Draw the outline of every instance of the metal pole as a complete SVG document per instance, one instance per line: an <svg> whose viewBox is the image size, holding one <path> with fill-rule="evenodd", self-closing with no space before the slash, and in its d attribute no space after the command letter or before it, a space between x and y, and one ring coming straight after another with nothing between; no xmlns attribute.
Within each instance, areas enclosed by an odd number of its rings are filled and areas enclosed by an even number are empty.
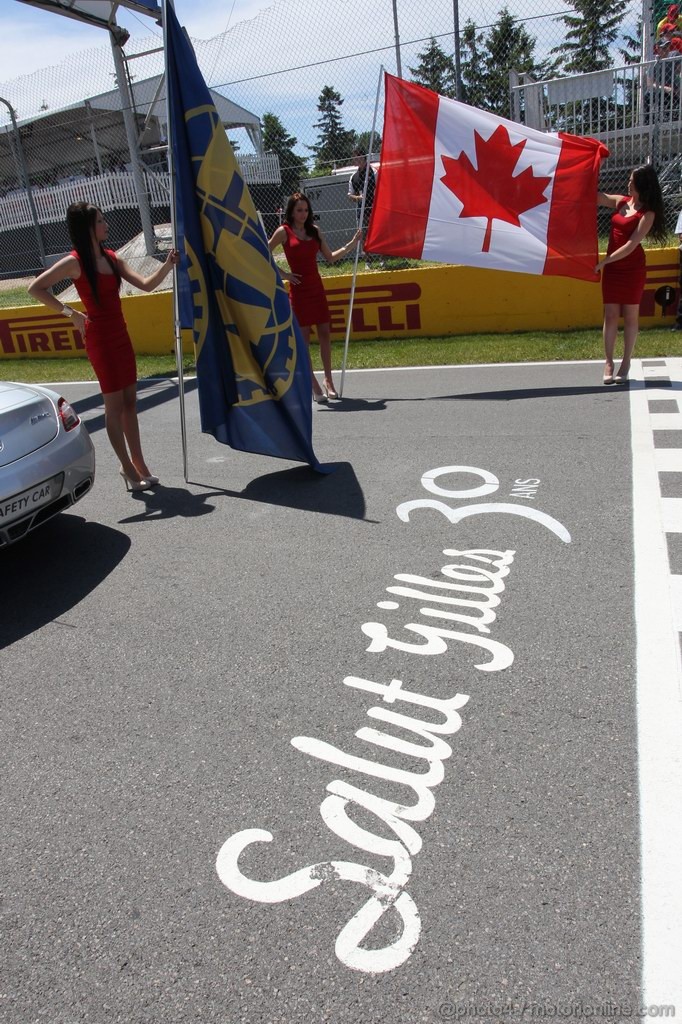
<svg viewBox="0 0 682 1024"><path fill-rule="evenodd" d="M22 146L20 134L17 123L14 109L7 99L0 97L0 101L7 107L11 119L16 145L17 155L23 187L26 191L39 253L44 268L46 264L45 250L43 244L42 235L38 221L38 217Z"/></svg>
<svg viewBox="0 0 682 1024"><path fill-rule="evenodd" d="M99 175L103 175L103 169L95 127L93 114L91 105L89 100L85 100L84 104L88 112L91 138L92 142Z"/></svg>
<svg viewBox="0 0 682 1024"><path fill-rule="evenodd" d="M400 43L397 8L397 0L392 0L394 27L395 46L396 54L397 77L402 79Z"/></svg>
<svg viewBox="0 0 682 1024"><path fill-rule="evenodd" d="M460 41L459 12L459 5L458 0L453 0L453 17L454 39L455 86L457 100L462 100L461 58Z"/></svg>
<svg viewBox="0 0 682 1024"><path fill-rule="evenodd" d="M649 149L646 162L653 164L656 168L658 153L659 123L663 100L663 62L657 57L652 67L652 76L653 80L651 88L651 132Z"/></svg>
<svg viewBox="0 0 682 1024"><path fill-rule="evenodd" d="M653 4L652 0L642 0L642 50L641 59L643 63L653 58L653 39L655 32L653 9Z"/></svg>
<svg viewBox="0 0 682 1024"><path fill-rule="evenodd" d="M140 159L133 108L132 96L126 75L121 46L117 39L118 26L114 25L110 27L110 39L117 83L121 97L123 118L131 161L135 189L139 206L142 227L147 254L152 256L156 250L156 241L150 213L147 190Z"/></svg>
<svg viewBox="0 0 682 1024"><path fill-rule="evenodd" d="M362 246L362 235L361 240L356 244L355 255L347 322L339 395L343 398L343 393L350 333L358 264L360 250ZM364 224L364 213L367 189L369 179L370 163L373 149L377 116L380 91L384 70L382 64L380 71L375 102L375 106L367 158L360 212L360 226L361 232Z"/></svg>
<svg viewBox="0 0 682 1024"><path fill-rule="evenodd" d="M166 92L166 110L168 143L167 154L169 171L171 234L173 247L178 249L176 206L176 176L173 149L173 126L170 114L170 81L168 51L167 6L174 7L173 0L162 0L162 11ZM183 364L183 350L179 308L178 277L178 269L176 265L173 269L173 314L175 347L178 382L181 438L183 458L183 467L184 481L188 483L188 459Z"/></svg>

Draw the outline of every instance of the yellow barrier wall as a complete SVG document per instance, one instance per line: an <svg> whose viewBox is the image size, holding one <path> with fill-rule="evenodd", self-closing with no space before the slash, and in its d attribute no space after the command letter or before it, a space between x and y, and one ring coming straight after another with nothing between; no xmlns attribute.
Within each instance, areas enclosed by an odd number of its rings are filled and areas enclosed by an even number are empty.
<svg viewBox="0 0 682 1024"><path fill-rule="evenodd" d="M508 273L456 266L426 266L402 271L363 272L358 275L352 318L351 339L453 335L468 333L504 333L527 330L568 330L578 328L600 327L602 320L601 286L565 278ZM0 358L81 356L84 344L67 319L42 307L28 306L0 310ZM171 292L163 292L122 298L122 302L134 348L138 354L166 354L174 351ZM677 292L679 259L678 249L647 249L647 279L640 312L643 326L671 324L677 308L677 296L664 313L655 303L654 294L661 285L670 284ZM337 339L345 336L351 281L350 275L325 278L325 287L330 305L332 333ZM190 333L183 332L184 351L190 354L193 350Z"/></svg>
<svg viewBox="0 0 682 1024"><path fill-rule="evenodd" d="M0 309L0 358L64 357L85 355L83 341L68 319L41 306L25 306L12 309ZM172 294L168 291L144 295L122 297L124 314L135 350L139 354L164 354L174 352ZM190 332L183 332L183 350L189 354L194 352ZM83 309L82 303L74 301L70 304L75 308Z"/></svg>

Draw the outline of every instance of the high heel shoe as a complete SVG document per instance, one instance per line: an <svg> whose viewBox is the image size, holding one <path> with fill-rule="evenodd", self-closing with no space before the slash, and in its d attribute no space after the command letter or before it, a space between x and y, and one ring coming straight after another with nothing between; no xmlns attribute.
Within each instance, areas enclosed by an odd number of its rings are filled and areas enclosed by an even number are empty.
<svg viewBox="0 0 682 1024"><path fill-rule="evenodd" d="M142 478L146 480L150 485L154 486L160 483L159 477L155 475L151 474L144 474Z"/></svg>
<svg viewBox="0 0 682 1024"><path fill-rule="evenodd" d="M332 382L326 379L323 382L322 386L327 397L329 399L339 400L339 396Z"/></svg>
<svg viewBox="0 0 682 1024"><path fill-rule="evenodd" d="M126 487L126 491L135 492L143 491L149 489L151 486L151 482L146 479L134 480L128 476L121 467L119 471L120 476L124 479L124 483Z"/></svg>
<svg viewBox="0 0 682 1024"><path fill-rule="evenodd" d="M328 400L327 396L324 392L320 391L319 393L313 392L313 401L318 404L327 404Z"/></svg>

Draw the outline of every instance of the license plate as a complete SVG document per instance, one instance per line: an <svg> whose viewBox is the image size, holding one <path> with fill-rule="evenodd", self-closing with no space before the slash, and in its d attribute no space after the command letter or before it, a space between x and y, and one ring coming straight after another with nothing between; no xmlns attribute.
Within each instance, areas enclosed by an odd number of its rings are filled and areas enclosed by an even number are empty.
<svg viewBox="0 0 682 1024"><path fill-rule="evenodd" d="M59 474L25 491L15 495L8 499L0 500L0 526L3 526L34 511L59 497L62 488L63 474Z"/></svg>

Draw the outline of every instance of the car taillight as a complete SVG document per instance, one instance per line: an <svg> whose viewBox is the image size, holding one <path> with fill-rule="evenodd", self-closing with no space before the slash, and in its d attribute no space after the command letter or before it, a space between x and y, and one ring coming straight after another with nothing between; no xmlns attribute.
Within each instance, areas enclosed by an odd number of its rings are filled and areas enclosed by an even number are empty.
<svg viewBox="0 0 682 1024"><path fill-rule="evenodd" d="M62 396L58 403L58 409L61 420L65 430L68 431L74 428L80 423L80 419L71 405Z"/></svg>

